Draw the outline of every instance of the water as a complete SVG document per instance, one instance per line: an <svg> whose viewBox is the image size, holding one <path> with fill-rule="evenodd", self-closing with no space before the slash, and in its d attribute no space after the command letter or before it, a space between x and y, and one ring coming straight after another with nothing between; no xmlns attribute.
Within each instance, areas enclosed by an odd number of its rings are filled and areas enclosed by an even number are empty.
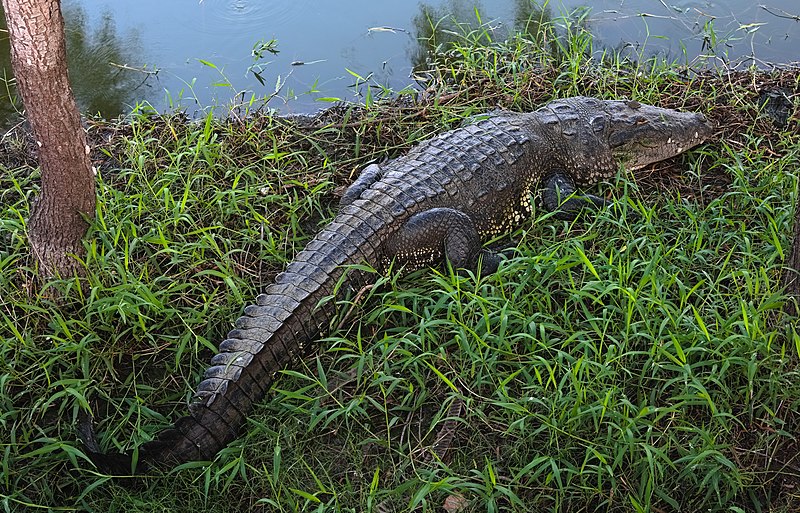
<svg viewBox="0 0 800 513"><path fill-rule="evenodd" d="M161 111L180 105L193 112L216 102L225 103L240 93L275 94L269 105L285 112L314 112L337 98L358 101L356 84L362 76L396 91L413 85L412 67L425 54L418 37L431 31L425 12L435 19L452 12L462 22L475 24L475 0L437 0L426 4L380 0L349 0L335 4L308 0L135 0L62 0L67 27L71 80L82 110L111 117L128 112L134 105L146 101ZM595 37L595 47L622 49L628 53L649 56L658 54L692 64L756 65L763 67L800 60L796 49L800 43L800 4L795 0L764 0L763 6L747 0L716 1L676 0L562 0L537 2L553 17L563 16L586 4L590 9L586 25ZM498 37L522 23L533 8L530 0L483 1L476 4L482 20ZM10 76L7 38L0 40L0 62L6 76ZM0 103L0 118L13 119L15 107L7 100ZM252 55L260 48L260 57Z"/></svg>

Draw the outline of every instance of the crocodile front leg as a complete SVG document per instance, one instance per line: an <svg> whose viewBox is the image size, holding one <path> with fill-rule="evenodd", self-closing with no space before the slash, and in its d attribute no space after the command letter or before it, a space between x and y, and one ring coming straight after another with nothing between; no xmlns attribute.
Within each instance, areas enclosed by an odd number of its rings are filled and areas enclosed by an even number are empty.
<svg viewBox="0 0 800 513"><path fill-rule="evenodd" d="M433 208L413 215L409 218L400 230L387 241L385 255L390 260L394 258L401 263L416 268L434 264L445 258L456 268L462 268L476 271L479 267L482 274L490 274L496 271L501 258L498 254L483 248L481 239L474 221L464 212L451 208Z"/></svg>
<svg viewBox="0 0 800 513"><path fill-rule="evenodd" d="M545 208L553 213L557 219L572 221L584 210L597 210L610 206L612 202L590 194L576 194L576 189L572 179L568 174L558 171L549 174L542 182L542 197Z"/></svg>
<svg viewBox="0 0 800 513"><path fill-rule="evenodd" d="M339 211L359 198L362 193L380 179L384 172L379 165L373 163L364 168L358 178L350 185L341 198L339 204Z"/></svg>

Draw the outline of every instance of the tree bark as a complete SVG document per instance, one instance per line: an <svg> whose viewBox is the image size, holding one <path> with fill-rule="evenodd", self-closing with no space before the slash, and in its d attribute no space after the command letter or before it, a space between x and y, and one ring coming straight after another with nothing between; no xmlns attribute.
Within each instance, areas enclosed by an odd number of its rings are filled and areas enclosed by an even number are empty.
<svg viewBox="0 0 800 513"><path fill-rule="evenodd" d="M82 255L82 239L88 227L86 219L95 216L95 197L94 174L89 157L89 147L68 77L64 23L60 7L60 0L3 0L11 47L12 65L18 92L21 98L38 147L41 172L41 191L31 208L31 214L28 224L28 235L33 255L38 263L40 276L45 279L55 276L66 276L81 273L82 268L74 255Z"/></svg>
<svg viewBox="0 0 800 513"><path fill-rule="evenodd" d="M783 272L785 289L788 299L784 310L791 315L798 314L798 303L800 303L800 187L799 187L795 209L795 215L793 233L793 237L790 254Z"/></svg>

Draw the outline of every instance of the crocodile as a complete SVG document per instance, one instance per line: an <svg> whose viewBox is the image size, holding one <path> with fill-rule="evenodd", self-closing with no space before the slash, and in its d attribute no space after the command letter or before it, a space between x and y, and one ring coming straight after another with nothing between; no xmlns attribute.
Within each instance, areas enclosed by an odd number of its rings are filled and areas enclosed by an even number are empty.
<svg viewBox="0 0 800 513"><path fill-rule="evenodd" d="M328 327L336 313L335 302L327 300L338 291L362 286L369 277L361 263L382 270L393 264L415 269L448 260L454 268L486 274L495 271L504 256L485 247L486 242L517 227L532 211L531 198L540 189L542 205L563 219L573 219L582 211L602 208L611 202L589 194L577 194L577 188L590 186L614 176L622 166L631 171L674 156L708 139L713 129L702 114L672 110L630 101L574 97L553 101L536 111L524 113L498 111L472 120L469 124L429 139L394 160L367 166L341 198L338 213L244 311L219 347L183 417L138 449L138 468L212 459L236 437L252 406L267 394L277 374L295 359L307 353ZM96 465L110 472L125 473L137 471L130 455L101 454L97 441L85 442Z"/></svg>

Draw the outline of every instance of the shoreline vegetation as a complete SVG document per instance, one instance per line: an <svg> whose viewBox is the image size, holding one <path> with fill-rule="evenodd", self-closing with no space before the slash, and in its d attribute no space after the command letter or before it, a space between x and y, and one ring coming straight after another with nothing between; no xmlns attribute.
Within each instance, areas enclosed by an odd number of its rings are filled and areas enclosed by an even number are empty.
<svg viewBox="0 0 800 513"><path fill-rule="evenodd" d="M419 511L664 511L791 512L800 508L800 337L799 318L783 313L782 267L789 252L800 168L800 75L796 66L768 71L690 70L655 59L638 62L593 53L589 34L579 31L560 36L544 25L533 36L522 34L497 43L479 32L463 34L433 58L424 92L335 106L312 117L282 118L264 109L220 119L210 114L199 120L140 108L123 121L87 121L97 175L97 216L85 240L85 278L38 284L27 253L25 223L37 186L35 146L21 127L0 139L0 415L0 507L6 511ZM341 301L338 317L319 349L288 369L250 417L240 437L213 460L131 481L97 473L82 452L75 425L93 412L100 445L108 452L128 452L180 417L211 356L237 316L333 214L339 194L369 162L399 155L415 144L494 107L529 111L555 98L578 95L631 99L665 107L703 112L717 127L714 139L689 153L632 174L624 171L594 192L619 200L640 219L603 212L595 221L560 222L540 210L499 244L518 248L495 275L476 279L441 268L375 277L375 285Z"/></svg>

